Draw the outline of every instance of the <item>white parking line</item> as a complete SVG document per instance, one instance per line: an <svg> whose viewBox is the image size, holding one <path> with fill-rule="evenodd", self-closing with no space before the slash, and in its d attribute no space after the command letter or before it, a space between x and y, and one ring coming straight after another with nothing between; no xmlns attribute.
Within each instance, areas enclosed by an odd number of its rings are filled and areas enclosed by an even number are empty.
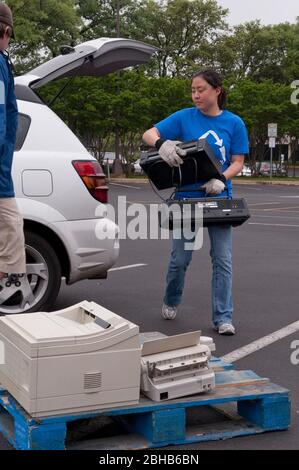
<svg viewBox="0 0 299 470"><path fill-rule="evenodd" d="M147 264L139 263L141 264L136 264L130 265L114 268L108 270L108 272L124 270L129 269L140 267L147 266L149 265Z"/></svg>
<svg viewBox="0 0 299 470"><path fill-rule="evenodd" d="M137 200L139 201L126 201L126 204L141 204L145 206L159 205L162 202L160 201L155 201L151 202L143 201Z"/></svg>
<svg viewBox="0 0 299 470"><path fill-rule="evenodd" d="M298 220L298 217L294 216L285 216L269 215L262 215L252 214L252 217L255 218L264 218L285 219L289 219Z"/></svg>
<svg viewBox="0 0 299 470"><path fill-rule="evenodd" d="M262 203L249 203L248 206L250 207L262 205L274 205L279 203L276 202L266 202L268 203L262 202L264 203L260 202Z"/></svg>
<svg viewBox="0 0 299 470"><path fill-rule="evenodd" d="M122 187L132 189L140 190L142 188L138 187L137 187L129 185L122 184L116 183L109 183L109 185L119 186Z"/></svg>
<svg viewBox="0 0 299 470"><path fill-rule="evenodd" d="M263 191L263 189L259 188L252 187L248 187L248 185L242 184L234 183L234 188L239 190L243 190L245 186L246 188L246 190Z"/></svg>
<svg viewBox="0 0 299 470"><path fill-rule="evenodd" d="M249 344L221 357L222 360L226 362L231 363L235 362L247 356L268 346L277 341L295 333L299 331L299 320L275 332L257 340Z"/></svg>
<svg viewBox="0 0 299 470"><path fill-rule="evenodd" d="M251 210L255 212L283 212L284 214L288 212L295 214L299 214L299 210L298 212L299 207L293 206L295 207L275 207L272 209L268 209L252 208ZM296 210L290 210L292 209L298 209Z"/></svg>
<svg viewBox="0 0 299 470"><path fill-rule="evenodd" d="M250 225L254 225L267 226L284 227L297 227L298 229L299 225L285 224L278 224L262 223L247 223Z"/></svg>

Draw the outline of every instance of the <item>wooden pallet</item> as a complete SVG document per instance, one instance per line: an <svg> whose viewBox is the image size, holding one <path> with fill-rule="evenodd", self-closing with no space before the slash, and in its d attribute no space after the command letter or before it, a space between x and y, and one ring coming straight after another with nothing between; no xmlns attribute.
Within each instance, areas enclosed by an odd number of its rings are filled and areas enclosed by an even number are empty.
<svg viewBox="0 0 299 470"><path fill-rule="evenodd" d="M290 426L290 403L288 390L271 383L268 379L260 377L251 371L235 371L232 366L214 357L211 362L216 374L216 389L209 393L158 403L142 397L138 405L95 412L52 417L38 419L30 417L8 392L0 388L0 431L16 450L47 450L78 449L116 450L156 448L172 445L190 444L195 442L226 439L238 436L258 434L268 431L285 430ZM117 435L108 437L101 420L117 423ZM71 442L70 435L80 434L79 441ZM88 436L90 430L98 437L91 440Z"/></svg>

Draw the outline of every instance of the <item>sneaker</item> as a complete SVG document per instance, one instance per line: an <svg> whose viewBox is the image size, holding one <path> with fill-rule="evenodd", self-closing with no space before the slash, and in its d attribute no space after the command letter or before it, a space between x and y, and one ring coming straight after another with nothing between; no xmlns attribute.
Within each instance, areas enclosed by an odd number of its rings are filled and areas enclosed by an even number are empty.
<svg viewBox="0 0 299 470"><path fill-rule="evenodd" d="M232 324L224 323L220 325L216 328L216 329L220 335L235 335L235 329L233 325Z"/></svg>
<svg viewBox="0 0 299 470"><path fill-rule="evenodd" d="M177 307L173 306L169 306L163 303L161 314L163 319L168 320L174 320L177 314Z"/></svg>

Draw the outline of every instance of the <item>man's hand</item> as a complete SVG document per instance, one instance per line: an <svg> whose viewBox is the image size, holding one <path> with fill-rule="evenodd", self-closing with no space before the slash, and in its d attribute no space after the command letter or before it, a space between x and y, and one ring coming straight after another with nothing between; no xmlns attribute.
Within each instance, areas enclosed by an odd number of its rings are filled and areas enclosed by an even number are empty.
<svg viewBox="0 0 299 470"><path fill-rule="evenodd" d="M172 167L178 167L181 163L182 165L183 161L180 157L180 156L184 156L188 153L184 150L177 146L177 144L181 143L180 141L176 141L166 140L167 141L163 142L159 149L159 153L160 157Z"/></svg>
<svg viewBox="0 0 299 470"><path fill-rule="evenodd" d="M217 195L221 194L224 190L225 189L225 185L224 182L218 179L212 179L202 186L202 188L204 188L206 192L206 194Z"/></svg>

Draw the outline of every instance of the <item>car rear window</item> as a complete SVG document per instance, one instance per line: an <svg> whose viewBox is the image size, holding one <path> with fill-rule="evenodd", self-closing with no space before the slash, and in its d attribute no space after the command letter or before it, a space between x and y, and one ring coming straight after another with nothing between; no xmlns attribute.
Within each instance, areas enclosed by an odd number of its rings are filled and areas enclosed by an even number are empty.
<svg viewBox="0 0 299 470"><path fill-rule="evenodd" d="M26 138L31 122L31 117L25 114L19 113L18 118L18 125L16 138L15 151L19 151L22 147Z"/></svg>

